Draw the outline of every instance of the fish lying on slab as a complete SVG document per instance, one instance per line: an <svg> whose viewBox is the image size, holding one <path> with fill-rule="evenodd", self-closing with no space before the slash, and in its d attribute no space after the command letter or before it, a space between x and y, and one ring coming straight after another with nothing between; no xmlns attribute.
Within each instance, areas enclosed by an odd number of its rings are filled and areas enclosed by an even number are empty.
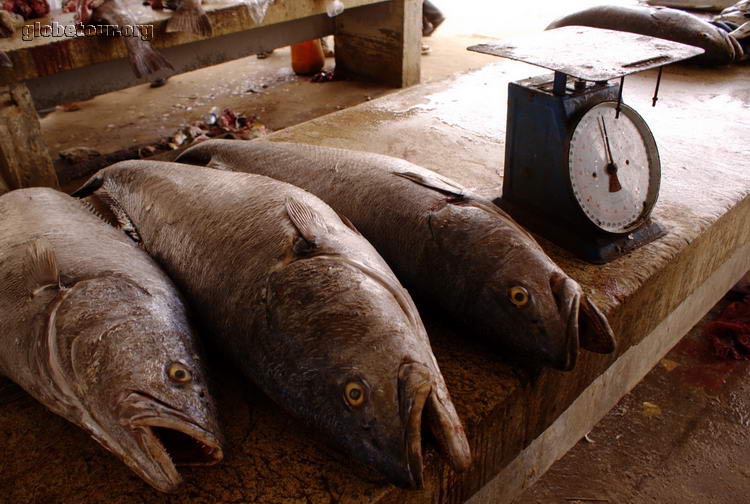
<svg viewBox="0 0 750 504"><path fill-rule="evenodd" d="M381 257L350 223L313 195L291 185L265 177L161 162L125 161L97 173L76 194L110 217L112 223L130 233L162 265L185 295L210 333L211 343L277 403L328 438L349 455L380 470L396 485L421 486L423 473L421 433L423 422L454 469L463 470L471 464L468 442L431 349L424 326L411 299Z"/></svg>
<svg viewBox="0 0 750 504"><path fill-rule="evenodd" d="M531 236L493 203L468 191L455 182L401 159L371 153L280 142L210 140L190 148L177 159L181 162L265 175L296 185L318 196L341 214L347 216L380 253L402 281L422 298L433 303L489 341L499 350L516 358L565 370L574 368L580 345L594 352L609 353L615 350L614 336L605 317L583 293L581 287L564 273L544 252Z"/></svg>
<svg viewBox="0 0 750 504"><path fill-rule="evenodd" d="M218 463L223 457L214 410L184 305L173 284L151 258L122 233L98 219L82 202L49 188L15 190L0 197L0 328L0 375L14 381L48 409L87 431L97 441L158 491L174 491L182 480L174 464L203 465Z"/></svg>
<svg viewBox="0 0 750 504"><path fill-rule="evenodd" d="M77 0L76 15L77 20L84 24L95 23L103 23L117 26L121 29L125 28L134 32L121 37L126 45L128 52L130 65L136 77L138 78L174 69L168 60L160 53L154 49L148 40L144 40L143 34L134 17L122 0Z"/></svg>
<svg viewBox="0 0 750 504"><path fill-rule="evenodd" d="M550 29L574 25L614 30L656 37L703 48L705 53L690 59L693 63L708 65L726 65L743 59L744 53L738 41L723 30L691 14L679 10L659 7L637 6L598 6L585 9L562 17L551 23L546 29Z"/></svg>

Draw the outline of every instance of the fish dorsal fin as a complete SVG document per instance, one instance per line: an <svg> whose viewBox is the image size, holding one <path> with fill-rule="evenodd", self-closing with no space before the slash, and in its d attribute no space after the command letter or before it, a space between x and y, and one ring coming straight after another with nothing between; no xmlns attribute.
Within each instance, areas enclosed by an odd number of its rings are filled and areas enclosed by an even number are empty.
<svg viewBox="0 0 750 504"><path fill-rule="evenodd" d="M316 248L320 243L323 236L328 232L328 228L323 219L316 210L306 203L294 197L288 197L285 202L287 213L291 221L309 247Z"/></svg>
<svg viewBox="0 0 750 504"><path fill-rule="evenodd" d="M212 158L205 166L205 167L224 171L236 171L233 169L228 165L222 162Z"/></svg>
<svg viewBox="0 0 750 504"><path fill-rule="evenodd" d="M40 291L48 287L60 288L60 277L56 255L55 254L50 243L45 240L36 240L29 245L29 249L26 260L24 275L27 280L28 289L30 294L35 295Z"/></svg>
<svg viewBox="0 0 750 504"><path fill-rule="evenodd" d="M338 212L336 212L341 221L351 230L358 235L362 235L361 234L349 218L342 214Z"/></svg>
<svg viewBox="0 0 750 504"><path fill-rule="evenodd" d="M454 183L435 174L426 175L414 172L407 171L403 172L394 172L394 175L401 177L423 186L453 197L461 199L465 196L465 192L464 188Z"/></svg>

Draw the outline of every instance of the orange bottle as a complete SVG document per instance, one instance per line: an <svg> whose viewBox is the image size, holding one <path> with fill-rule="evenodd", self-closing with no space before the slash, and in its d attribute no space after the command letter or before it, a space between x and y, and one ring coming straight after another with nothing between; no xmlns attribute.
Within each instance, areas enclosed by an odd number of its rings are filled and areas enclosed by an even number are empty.
<svg viewBox="0 0 750 504"><path fill-rule="evenodd" d="M311 75L317 73L324 67L325 61L325 56L319 39L316 39L292 45L291 48L291 62L293 70L297 75Z"/></svg>

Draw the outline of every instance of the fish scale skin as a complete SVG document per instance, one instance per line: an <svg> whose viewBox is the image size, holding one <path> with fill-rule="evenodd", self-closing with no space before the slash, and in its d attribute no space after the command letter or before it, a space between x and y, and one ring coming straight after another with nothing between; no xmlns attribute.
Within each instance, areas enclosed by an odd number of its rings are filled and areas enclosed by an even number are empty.
<svg viewBox="0 0 750 504"><path fill-rule="evenodd" d="M153 485L162 484L145 478L160 471L151 466L133 440L126 418L119 417L118 402L128 393L135 391L149 394L190 418L192 423L218 435L218 428L211 397L207 394L202 364L183 303L173 284L150 257L138 248L122 233L104 223L79 201L57 191L35 188L14 191L0 197L0 278L6 287L0 295L0 373L17 383L49 409L89 432L97 440ZM61 287L48 286L34 294L29 250L36 243L53 253L59 270ZM165 365L178 360L190 368L194 379L190 387L176 388L165 377Z"/></svg>
<svg viewBox="0 0 750 504"><path fill-rule="evenodd" d="M243 373L285 409L310 424L355 458L373 465L402 484L404 431L398 409L398 370L403 362L419 362L429 369L435 386L445 398L449 397L422 324L412 300L374 248L322 201L299 188L266 177L165 163L134 161L118 163L98 173L77 194L82 197L105 197L121 207L141 237L144 248L158 261L182 290L201 319L208 343L224 353ZM350 410L343 399L343 387L348 381L363 379L373 394L361 410ZM368 449L363 440L371 436L383 449ZM447 407L457 423L457 416L448 398ZM369 430L361 431L374 417L378 420Z"/></svg>
<svg viewBox="0 0 750 504"><path fill-rule="evenodd" d="M347 216L391 266L399 279L421 299L439 307L489 341L506 356L567 369L574 363L578 345L577 322L566 311L572 299L556 299L560 292L583 298L581 290L544 252L531 235L494 204L436 173L403 160L379 154L284 142L211 140L190 148L177 159L181 162L268 176L296 185L318 196L341 214ZM509 302L509 289L516 284L526 286L535 301L523 309L518 309ZM612 350L614 343L610 328L604 320L602 338Z"/></svg>

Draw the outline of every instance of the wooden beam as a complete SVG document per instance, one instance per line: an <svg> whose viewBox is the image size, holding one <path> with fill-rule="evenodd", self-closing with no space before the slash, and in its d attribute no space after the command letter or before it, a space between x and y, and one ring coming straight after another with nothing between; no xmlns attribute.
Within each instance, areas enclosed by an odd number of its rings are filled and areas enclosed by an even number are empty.
<svg viewBox="0 0 750 504"><path fill-rule="evenodd" d="M0 50L5 51L14 63L13 68L0 69L0 85L58 74L66 71L128 57L127 47L121 37L49 37L35 36L30 40L23 40L23 30L19 30L14 36L0 40ZM321 0L278 0L270 6L263 22L257 26L250 16L247 6L237 0L217 0L204 6L214 28L213 38L227 35L243 33L274 25L321 15L325 16L325 2ZM190 46L194 43L210 40L194 34L182 32L166 34L165 27L172 11L159 11L143 6L140 0L125 0L128 6L140 25L152 25L154 37L151 44L159 50L177 46ZM45 25L55 22L63 26L74 24L73 14L58 12L46 18L34 21ZM385 0L343 0L347 9L355 10L362 5L385 2ZM293 39L281 41L278 46L266 45L265 50L279 47L298 41Z"/></svg>
<svg viewBox="0 0 750 504"><path fill-rule="evenodd" d="M336 18L335 52L336 56L336 70L345 74L354 75L398 87L407 87L420 82L420 72L421 20L422 0L393 0L386 3L375 4L347 10Z"/></svg>
<svg viewBox="0 0 750 504"><path fill-rule="evenodd" d="M8 186L13 189L25 187L40 186L59 188L58 180L45 143L42 139L40 125L29 90L24 83L0 86L0 175Z"/></svg>
<svg viewBox="0 0 750 504"><path fill-rule="evenodd" d="M187 44L176 45L159 50L174 67L174 73L178 74L233 60L294 43L332 34L334 30L334 23L326 14L302 18L200 40ZM127 59L118 55L117 59L81 67L50 75L40 76L26 82L33 96L36 107L40 110L64 103L89 99L98 95L134 86L149 81L149 77L136 78Z"/></svg>

